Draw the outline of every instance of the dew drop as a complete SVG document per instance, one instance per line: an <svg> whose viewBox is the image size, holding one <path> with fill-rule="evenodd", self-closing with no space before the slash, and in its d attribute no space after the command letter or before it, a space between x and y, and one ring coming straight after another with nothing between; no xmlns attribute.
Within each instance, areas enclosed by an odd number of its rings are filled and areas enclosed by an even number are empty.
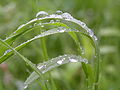
<svg viewBox="0 0 120 90"><path fill-rule="evenodd" d="M4 54L5 55L11 51L11 49L9 49L5 51Z"/></svg>
<svg viewBox="0 0 120 90"><path fill-rule="evenodd" d="M65 28L61 27L58 27L58 31L62 33L63 32L65 32Z"/></svg>
<svg viewBox="0 0 120 90"><path fill-rule="evenodd" d="M64 61L66 59L64 58L61 60Z"/></svg>
<svg viewBox="0 0 120 90"><path fill-rule="evenodd" d="M64 13L63 12L59 10L55 12L57 13L56 14L60 15Z"/></svg>
<svg viewBox="0 0 120 90"><path fill-rule="evenodd" d="M74 18L68 13L63 13L62 15L63 19L68 19L69 20Z"/></svg>
<svg viewBox="0 0 120 90"><path fill-rule="evenodd" d="M86 64L88 64L88 60L84 58L82 61Z"/></svg>
<svg viewBox="0 0 120 90"><path fill-rule="evenodd" d="M60 20L56 20L56 22L60 22Z"/></svg>
<svg viewBox="0 0 120 90"><path fill-rule="evenodd" d="M20 25L17 29L17 30L23 27L24 26L26 25L24 24Z"/></svg>
<svg viewBox="0 0 120 90"><path fill-rule="evenodd" d="M50 20L50 23L54 23L54 20Z"/></svg>
<svg viewBox="0 0 120 90"><path fill-rule="evenodd" d="M24 88L25 89L29 86L27 85L25 85Z"/></svg>
<svg viewBox="0 0 120 90"><path fill-rule="evenodd" d="M36 14L36 18L40 18L44 17L48 15L48 13L44 11L41 11Z"/></svg>
<svg viewBox="0 0 120 90"><path fill-rule="evenodd" d="M95 34L93 38L97 41L99 39L95 36Z"/></svg>
<svg viewBox="0 0 120 90"><path fill-rule="evenodd" d="M87 25L83 22L81 22L81 25L84 27Z"/></svg>
<svg viewBox="0 0 120 90"><path fill-rule="evenodd" d="M70 62L77 62L77 60L75 59L69 59Z"/></svg>
<svg viewBox="0 0 120 90"><path fill-rule="evenodd" d="M59 31L61 32L65 32L65 30L63 29L61 30Z"/></svg>
<svg viewBox="0 0 120 90"><path fill-rule="evenodd" d="M88 29L88 32L91 37L95 36L94 35L93 31L90 29Z"/></svg>
<svg viewBox="0 0 120 90"><path fill-rule="evenodd" d="M41 67L41 65L36 68L41 69L45 66L42 65Z"/></svg>
<svg viewBox="0 0 120 90"><path fill-rule="evenodd" d="M62 60L60 60L56 62L58 63L56 64L62 64Z"/></svg>

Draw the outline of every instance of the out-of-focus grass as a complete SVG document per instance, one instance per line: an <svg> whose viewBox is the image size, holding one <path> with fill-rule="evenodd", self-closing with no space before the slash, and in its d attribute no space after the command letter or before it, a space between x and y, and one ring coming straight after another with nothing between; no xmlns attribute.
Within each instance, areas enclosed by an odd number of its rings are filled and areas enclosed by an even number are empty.
<svg viewBox="0 0 120 90"><path fill-rule="evenodd" d="M51 13L55 12L57 10L62 10L62 11L71 13L74 17L83 21L88 24L89 27L92 28L97 35L99 39L100 48L101 52L101 63L100 86L100 90L119 90L120 88L119 84L120 82L120 77L119 79L120 71L118 70L120 63L119 59L120 57L120 25L120 18L119 14L120 6L120 1L118 0L114 1L114 0L82 0L1 0L0 3L0 38L4 39L5 38L12 32L17 29L18 26L35 17L35 14L39 11L43 10L48 12ZM2 64L0 66L0 90L15 90L21 87L27 76L29 75L31 71L27 65L16 56L14 56ZM83 72L79 71L81 74L77 73L73 74L75 70L71 70L70 65L66 65L62 67L61 67L59 71L55 70L51 72L54 77L56 86L63 89L58 89L61 90L73 90L77 83L79 83L81 88L85 86L83 86L84 80L81 78L84 77ZM60 35L63 37L59 37L59 35L55 35L53 36L49 36L47 39L47 47L50 58L55 57L55 56L69 52L70 53L75 53L74 46L73 42L70 37L65 35ZM20 51L22 54L26 56L35 63L37 64L40 60L44 59L41 50L42 47L40 47L41 43L37 41L34 42L36 43L32 43L27 46L27 47ZM21 42L29 37L33 34L36 34L40 31L36 30L38 31L32 31L33 33L23 37L19 38L15 44L13 45L18 45L19 42ZM31 86L30 90L37 89L39 90L39 85L36 85L39 83L35 83ZM76 68L78 66L76 65L72 65L73 68ZM61 77L65 80L60 80L57 78ZM69 73L70 77L65 75ZM62 87L65 83L66 87ZM62 71L61 68L65 68ZM79 65L78 65L79 68L81 66ZM67 45L69 42L69 46ZM85 43L86 45L87 47L87 43Z"/></svg>

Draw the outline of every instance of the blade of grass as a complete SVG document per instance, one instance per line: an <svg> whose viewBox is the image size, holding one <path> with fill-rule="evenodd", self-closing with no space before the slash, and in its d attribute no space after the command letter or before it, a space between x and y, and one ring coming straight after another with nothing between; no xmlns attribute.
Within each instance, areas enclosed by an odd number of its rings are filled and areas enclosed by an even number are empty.
<svg viewBox="0 0 120 90"><path fill-rule="evenodd" d="M42 77L43 77L41 73L38 68L37 68L35 64L34 64L29 60L22 55L18 52L5 42L1 39L0 38L0 43L1 43L10 49L17 55L27 63L39 76L43 79ZM43 84L44 86L44 82L41 80Z"/></svg>

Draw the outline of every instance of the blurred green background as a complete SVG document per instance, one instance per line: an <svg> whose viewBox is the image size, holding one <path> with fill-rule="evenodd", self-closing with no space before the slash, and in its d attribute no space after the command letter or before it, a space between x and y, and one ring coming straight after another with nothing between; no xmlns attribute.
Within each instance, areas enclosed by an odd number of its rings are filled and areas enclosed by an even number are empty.
<svg viewBox="0 0 120 90"><path fill-rule="evenodd" d="M86 23L95 33L97 35L99 43L101 55L101 66L100 71L101 69L100 80L100 90L120 90L120 70L119 72L120 64L120 0L0 0L0 38L4 39L17 29L18 26L34 18L35 18L36 13L39 11L45 11L49 13L53 13L58 10L60 10L64 12L68 12L77 19L79 19ZM21 90L23 83L29 75L31 71L27 65L21 60L17 56L13 56L6 61L2 64L0 66L0 90ZM74 53L75 51L73 42L70 37L69 37L64 34L63 33L60 37L59 33L58 35L49 36L47 40L47 45L48 53L50 58L66 53L69 51ZM82 82L82 78L74 78L77 77L83 77L82 72L78 71L82 74L78 75L77 73L71 80L72 75L71 75L74 71L75 70L70 70L70 66L74 66L72 67L75 68L80 65L78 64L71 64L67 65L64 66L66 66L65 70L59 71L57 70L52 72L52 73L56 80L56 85L60 88L57 90L78 90L74 87L77 85L77 82L81 81L81 88L83 84ZM32 43L30 44L22 50L20 51L23 55L27 57L35 63L39 63L43 58L42 54L39 40ZM25 40L30 36L37 33L38 32L32 31L33 33L28 34L27 37L25 36L18 39L17 40L16 44ZM33 83L33 85L27 90L39 90L39 86L35 83ZM64 80L59 80L59 73L62 73L60 77L64 78ZM70 76L69 77L65 74L70 74ZM65 87L61 87L63 86L63 83ZM68 42L65 41L70 41ZM69 47L68 45L69 42Z"/></svg>

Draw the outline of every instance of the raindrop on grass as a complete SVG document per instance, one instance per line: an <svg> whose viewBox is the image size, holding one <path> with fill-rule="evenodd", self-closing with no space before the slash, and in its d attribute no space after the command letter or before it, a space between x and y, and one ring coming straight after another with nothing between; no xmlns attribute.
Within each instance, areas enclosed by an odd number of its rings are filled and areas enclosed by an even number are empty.
<svg viewBox="0 0 120 90"><path fill-rule="evenodd" d="M23 27L24 26L26 25L24 24L20 25L17 29L17 30Z"/></svg>
<svg viewBox="0 0 120 90"><path fill-rule="evenodd" d="M50 20L50 23L54 23L54 20Z"/></svg>
<svg viewBox="0 0 120 90"><path fill-rule="evenodd" d="M63 13L62 15L63 19L68 19L69 20L74 18L68 13Z"/></svg>
<svg viewBox="0 0 120 90"><path fill-rule="evenodd" d="M41 11L36 14L36 18L40 18L44 17L48 15L48 13L44 11Z"/></svg>
<svg viewBox="0 0 120 90"><path fill-rule="evenodd" d="M90 29L88 29L88 32L91 37L95 36L94 35L93 31Z"/></svg>
<svg viewBox="0 0 120 90"><path fill-rule="evenodd" d="M64 13L63 12L59 10L55 12L57 13L56 14L60 15Z"/></svg>
<svg viewBox="0 0 120 90"><path fill-rule="evenodd" d="M11 51L11 49L9 49L5 51L4 54L5 55Z"/></svg>
<svg viewBox="0 0 120 90"><path fill-rule="evenodd" d="M86 63L87 65L88 61L88 60L81 57L82 56L70 55L64 55L60 56L53 58L52 59L42 63L38 64L37 69L38 67L42 74L43 74L57 67L67 63L82 62ZM28 85L38 78L39 78L39 74L38 76L36 72L33 72L27 79L24 84L27 85Z"/></svg>
<svg viewBox="0 0 120 90"><path fill-rule="evenodd" d="M93 38L97 41L99 39L95 36L95 34Z"/></svg>
<svg viewBox="0 0 120 90"><path fill-rule="evenodd" d="M61 27L58 27L58 31L62 33L63 32L65 32L65 28Z"/></svg>
<svg viewBox="0 0 120 90"><path fill-rule="evenodd" d="M56 22L60 22L60 20L56 20Z"/></svg>
<svg viewBox="0 0 120 90"><path fill-rule="evenodd" d="M62 64L62 62L64 61L61 60L57 61L57 64Z"/></svg>
<svg viewBox="0 0 120 90"><path fill-rule="evenodd" d="M81 22L81 25L84 27L87 25L83 22Z"/></svg>
<svg viewBox="0 0 120 90"><path fill-rule="evenodd" d="M45 66L41 65L43 66L39 66L36 68L41 69Z"/></svg>
<svg viewBox="0 0 120 90"><path fill-rule="evenodd" d="M25 89L29 86L27 85L25 85L24 88Z"/></svg>
<svg viewBox="0 0 120 90"><path fill-rule="evenodd" d="M79 62L75 59L71 59L68 61L73 62Z"/></svg>

